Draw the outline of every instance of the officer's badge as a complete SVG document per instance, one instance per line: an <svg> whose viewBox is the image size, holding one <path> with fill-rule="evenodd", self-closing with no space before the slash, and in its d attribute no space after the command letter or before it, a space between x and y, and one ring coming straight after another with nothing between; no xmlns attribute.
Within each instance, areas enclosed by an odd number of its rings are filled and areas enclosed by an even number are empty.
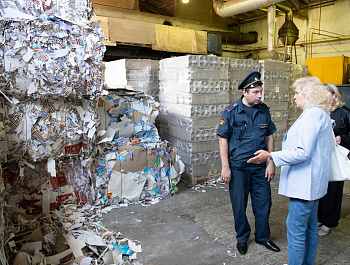
<svg viewBox="0 0 350 265"><path fill-rule="evenodd" d="M219 125L221 127L225 125L226 123L226 119L225 118L221 118Z"/></svg>

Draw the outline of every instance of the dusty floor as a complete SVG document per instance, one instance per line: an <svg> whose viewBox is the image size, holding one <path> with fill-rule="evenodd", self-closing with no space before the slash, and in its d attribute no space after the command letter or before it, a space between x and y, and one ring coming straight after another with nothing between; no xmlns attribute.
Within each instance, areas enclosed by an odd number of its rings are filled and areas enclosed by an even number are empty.
<svg viewBox="0 0 350 265"><path fill-rule="evenodd" d="M150 206L132 205L128 207L116 209L107 214L103 215L103 222L107 227L120 232L126 237L140 241L143 252L137 255L137 261L143 264L164 265L191 264L249 264L253 265L268 264L286 264L288 260L286 229L285 223L288 211L288 199L277 194L278 186L278 176L271 182L273 204L270 217L271 239L281 248L281 252L275 253L268 250L254 242L254 224L250 203L248 207L248 215L252 229L252 233L248 245L248 254L241 256L236 249L236 244L232 212L228 194L227 185L207 186L196 191L187 187L183 183L179 183L179 193L166 197L157 204ZM315 265L350 264L350 182L346 182L344 190L342 216L339 226L333 230L328 236L319 238L319 245Z"/></svg>

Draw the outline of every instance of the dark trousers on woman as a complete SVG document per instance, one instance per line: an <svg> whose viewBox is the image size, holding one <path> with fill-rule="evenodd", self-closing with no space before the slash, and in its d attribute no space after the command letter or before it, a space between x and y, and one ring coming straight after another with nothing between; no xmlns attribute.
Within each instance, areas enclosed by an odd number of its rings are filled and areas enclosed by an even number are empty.
<svg viewBox="0 0 350 265"><path fill-rule="evenodd" d="M344 181L338 181L336 182L329 182L328 187L327 194L319 200L318 213L318 222L320 222L324 225L328 227L334 227L338 226L338 223L340 219L341 208L343 193Z"/></svg>

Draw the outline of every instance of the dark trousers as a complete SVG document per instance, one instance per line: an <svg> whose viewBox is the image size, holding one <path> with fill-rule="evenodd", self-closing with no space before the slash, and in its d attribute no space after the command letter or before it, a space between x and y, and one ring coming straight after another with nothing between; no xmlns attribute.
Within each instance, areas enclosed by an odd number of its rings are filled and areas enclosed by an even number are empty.
<svg viewBox="0 0 350 265"><path fill-rule="evenodd" d="M328 227L334 227L338 226L338 223L340 219L341 209L342 200L343 194L344 181L338 181L336 182L329 182L328 187L327 193L324 197L319 200L318 213L318 221Z"/></svg>
<svg viewBox="0 0 350 265"><path fill-rule="evenodd" d="M236 237L238 242L247 242L249 238L251 230L246 215L246 211L249 192L251 195L251 199L253 211L255 218L255 240L262 241L269 241L270 234L269 219L271 204L271 194L270 185L265 176L265 168L253 166L240 170L231 168L231 180L229 184L229 190L235 224L235 228L237 235Z"/></svg>

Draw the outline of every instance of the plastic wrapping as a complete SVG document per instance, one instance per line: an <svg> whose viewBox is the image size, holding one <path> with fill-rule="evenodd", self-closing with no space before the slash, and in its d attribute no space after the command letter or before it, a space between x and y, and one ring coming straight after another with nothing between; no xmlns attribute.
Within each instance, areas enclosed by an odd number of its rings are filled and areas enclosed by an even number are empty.
<svg viewBox="0 0 350 265"><path fill-rule="evenodd" d="M169 92L174 91L181 93L190 93L194 94L201 93L228 93L229 89L229 81L213 80L181 80L177 81L171 80L164 80L160 82L159 88L161 92L165 93Z"/></svg>
<svg viewBox="0 0 350 265"><path fill-rule="evenodd" d="M106 88L120 88L128 86L132 86L136 90L143 92L148 95L152 96L158 99L159 85L159 61L155 60L145 59L122 59L108 62L104 62L104 84Z"/></svg>
<svg viewBox="0 0 350 265"><path fill-rule="evenodd" d="M204 117L193 118L189 118L177 115L169 115L171 114L165 115L161 113L158 117L158 121L163 123L184 129L188 130L197 129L210 129L217 128L221 116L213 116L204 118Z"/></svg>
<svg viewBox="0 0 350 265"><path fill-rule="evenodd" d="M168 92L166 93L160 93L159 96L159 100L162 102L166 102L175 104L186 105L201 105L222 104L228 104L229 102L229 98L227 97L227 93L215 94L214 93L208 94L202 94L204 93L198 94L185 93L173 92Z"/></svg>
<svg viewBox="0 0 350 265"><path fill-rule="evenodd" d="M187 165L195 166L213 163L218 163L222 160L220 160L220 155L219 150L209 151L210 152L196 153L189 153L183 152L179 150L179 154L181 158L182 161Z"/></svg>
<svg viewBox="0 0 350 265"><path fill-rule="evenodd" d="M171 69L161 69L159 73L159 80L163 81L166 80L176 80L174 81L183 80L199 80L197 81L204 80L228 80L229 78L229 74L227 69L202 69L182 68L175 68Z"/></svg>
<svg viewBox="0 0 350 265"><path fill-rule="evenodd" d="M217 128L203 129L186 129L165 124L166 123L160 123L158 127L159 127L159 132L161 136L166 135L173 136L179 139L186 141L196 142L207 141L218 140L217 132Z"/></svg>
<svg viewBox="0 0 350 265"><path fill-rule="evenodd" d="M191 172L185 170L185 175L191 178L193 177L206 176L208 172L202 171L209 168L209 163L215 166L214 171L218 172L220 164L213 163L219 159L218 150L218 144L217 127L222 113L230 102L229 93L229 72L230 58L202 55L190 55L179 57L164 59L160 61L160 70L159 74L160 84L160 114L158 126L159 132L163 139L168 139L172 144L178 148L180 156L186 165L186 168L191 165ZM192 168L194 165L198 167ZM207 165L202 168L199 167Z"/></svg>
<svg viewBox="0 0 350 265"><path fill-rule="evenodd" d="M166 114L170 114L182 116L188 118L195 118L206 117L217 116L221 115L224 110L227 106L227 104L209 105L184 105L168 103L161 103L160 106L160 113L161 111L164 115Z"/></svg>
<svg viewBox="0 0 350 265"><path fill-rule="evenodd" d="M209 178L215 176L219 176L221 171L221 162L216 162L214 163L204 164L198 165L192 166L194 165L187 165L186 163L184 174L189 177L192 178L207 176L207 178Z"/></svg>
<svg viewBox="0 0 350 265"><path fill-rule="evenodd" d="M230 59L225 57L220 57L212 55L188 55L186 56L174 57L166 59L162 59L160 62L160 69L182 68L201 69L227 69L229 66Z"/></svg>

